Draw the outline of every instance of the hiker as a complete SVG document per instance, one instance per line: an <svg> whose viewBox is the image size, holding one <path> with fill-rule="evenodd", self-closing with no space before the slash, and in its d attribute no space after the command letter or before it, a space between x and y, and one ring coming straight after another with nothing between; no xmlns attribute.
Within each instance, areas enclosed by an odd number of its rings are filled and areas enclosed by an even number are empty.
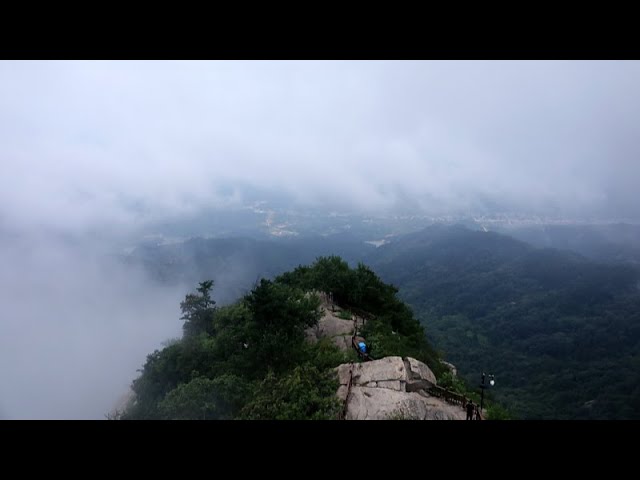
<svg viewBox="0 0 640 480"><path fill-rule="evenodd" d="M473 420L474 415L475 407L474 403L469 399L466 405L466 411L467 413L466 420Z"/></svg>
<svg viewBox="0 0 640 480"><path fill-rule="evenodd" d="M367 352L367 347L366 343L361 341L361 342L358 343L358 347L360 351L362 354L366 354Z"/></svg>

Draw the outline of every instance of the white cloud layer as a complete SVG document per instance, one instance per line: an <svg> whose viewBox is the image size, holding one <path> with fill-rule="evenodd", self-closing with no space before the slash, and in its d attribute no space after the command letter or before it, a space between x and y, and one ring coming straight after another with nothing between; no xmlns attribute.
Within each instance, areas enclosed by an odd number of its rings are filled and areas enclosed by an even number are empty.
<svg viewBox="0 0 640 480"><path fill-rule="evenodd" d="M227 201L218 194L221 188L242 184L287 193L302 203L336 203L346 209L383 208L411 198L428 210L442 212L481 209L484 198L507 208L578 215L638 216L638 202L633 201L640 172L640 62L540 62L536 61L450 62L227 62L8 62L0 62L0 216L8 225L37 224L76 229L93 225L127 226L142 219L190 211Z"/></svg>

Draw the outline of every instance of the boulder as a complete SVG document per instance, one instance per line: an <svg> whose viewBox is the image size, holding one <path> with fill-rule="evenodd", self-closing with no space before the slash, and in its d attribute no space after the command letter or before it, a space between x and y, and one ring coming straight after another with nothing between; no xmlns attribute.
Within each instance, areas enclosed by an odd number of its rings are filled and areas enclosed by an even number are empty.
<svg viewBox="0 0 640 480"><path fill-rule="evenodd" d="M351 337L350 335L346 335L344 336L337 336L333 337L333 341L336 346L341 350L343 351L347 351L351 348Z"/></svg>
<svg viewBox="0 0 640 480"><path fill-rule="evenodd" d="M351 338L353 334L354 326L354 321L342 319L336 316L325 306L323 309L323 315L320 319L317 326L308 328L305 332L308 342L315 343L320 339L326 337L332 338L334 342L341 350L346 351L351 348Z"/></svg>
<svg viewBox="0 0 640 480"><path fill-rule="evenodd" d="M381 359L362 363L354 363L353 381L354 385L363 385L372 382L382 382L392 380L406 382L406 368L401 357L396 356L392 356Z"/></svg>
<svg viewBox="0 0 640 480"><path fill-rule="evenodd" d="M337 371L338 378L340 385L348 385L351 377L351 372L355 365L350 363L348 364L343 364L335 368L336 373Z"/></svg>
<svg viewBox="0 0 640 480"><path fill-rule="evenodd" d="M385 388L394 390L399 391L406 391L406 386L405 388L406 383L396 380L388 380L384 381L378 381L376 386L379 388Z"/></svg>
<svg viewBox="0 0 640 480"><path fill-rule="evenodd" d="M465 420L465 412L461 409L448 404L434 397L425 397L415 392L401 392L390 389L353 386L351 390L347 407L346 420L386 420L395 419L418 420Z"/></svg>
<svg viewBox="0 0 640 480"><path fill-rule="evenodd" d="M408 356L405 360L405 365L408 373L407 386L407 391L415 391L423 389L425 390L433 386L437 385L436 377L426 364Z"/></svg>
<svg viewBox="0 0 640 480"><path fill-rule="evenodd" d="M410 357L404 358L393 356L368 362L344 364L336 368L340 386L337 395L346 405L346 419L364 420L369 419L378 419L463 420L467 417L464 409L457 405L453 405L426 393L429 388L437 384L435 376L426 364ZM351 389L347 388L351 378Z"/></svg>

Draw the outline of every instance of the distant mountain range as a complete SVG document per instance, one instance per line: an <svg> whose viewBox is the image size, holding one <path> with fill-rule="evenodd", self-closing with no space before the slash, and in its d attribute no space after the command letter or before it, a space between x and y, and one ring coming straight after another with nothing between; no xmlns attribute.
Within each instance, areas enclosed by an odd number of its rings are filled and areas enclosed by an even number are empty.
<svg viewBox="0 0 640 480"><path fill-rule="evenodd" d="M410 304L427 329L427 334L436 346L456 365L471 384L478 383L482 371L490 371L499 379L494 394L520 418L640 418L640 287L640 272L635 265L627 263L608 264L597 262L571 251L536 247L495 232L473 231L463 227L434 226L419 232L399 238L368 256L367 261L384 280L399 286L401 298Z"/></svg>
<svg viewBox="0 0 640 480"><path fill-rule="evenodd" d="M632 263L640 265L640 225L620 223L611 223L607 224L577 225L549 225L500 228L499 231L539 247L548 247L573 251L598 261L624 263Z"/></svg>

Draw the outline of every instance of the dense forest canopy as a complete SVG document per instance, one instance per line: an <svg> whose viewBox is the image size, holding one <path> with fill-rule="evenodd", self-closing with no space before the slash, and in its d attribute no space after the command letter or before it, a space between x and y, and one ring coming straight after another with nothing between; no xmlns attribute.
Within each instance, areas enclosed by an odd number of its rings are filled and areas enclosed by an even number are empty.
<svg viewBox="0 0 640 480"><path fill-rule="evenodd" d="M574 253L552 249L539 249L509 237L491 232L473 231L463 227L434 226L381 247L370 258L370 263L384 280L398 285L401 298L411 305L425 326L435 346L460 368L462 376L474 384L479 383L481 371L489 370L497 376L498 386L494 391L496 398L521 418L574 419L640 418L640 298L638 269L632 265L598 263Z"/></svg>
<svg viewBox="0 0 640 480"><path fill-rule="evenodd" d="M338 386L333 370L339 364L355 360L355 352L342 352L326 338L314 344L305 341L305 330L318 323L320 302L314 291L332 292L336 302L347 307L365 310L375 316L363 333L372 344L378 356L392 355L411 356L429 364L437 375L445 370L427 339L423 328L406 305L397 298L397 289L382 282L372 270L362 264L352 269L340 256L319 257L311 266L300 266L271 280L261 279L249 293L233 304L218 307L210 295L215 286L212 281L201 282L196 292L187 295L181 305L184 323L182 338L149 355L139 377L133 383L135 400L121 417L125 419L331 419L337 417L339 404L335 394Z"/></svg>

